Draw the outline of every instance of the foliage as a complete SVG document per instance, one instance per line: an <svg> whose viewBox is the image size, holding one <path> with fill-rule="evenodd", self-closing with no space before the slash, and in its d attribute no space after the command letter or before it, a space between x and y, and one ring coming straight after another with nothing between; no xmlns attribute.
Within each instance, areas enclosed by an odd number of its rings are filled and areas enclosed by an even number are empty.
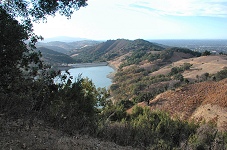
<svg viewBox="0 0 227 150"><path fill-rule="evenodd" d="M45 70L39 72L37 71L43 67L42 63L39 59L39 53L35 53L33 49L28 49L24 41L29 38L28 29L24 25L20 25L19 22L14 19L0 6L0 16L1 20L0 25L0 39L1 37L0 46L0 85L1 101L1 105L2 111L8 112L8 110L12 110L18 106L16 105L21 103L25 104L28 103L25 99L29 100L28 96L32 93L28 89L36 84L33 81L36 76L41 74L45 72ZM35 44L33 40L30 44L31 45Z"/></svg>
<svg viewBox="0 0 227 150"><path fill-rule="evenodd" d="M81 7L83 7L87 5L86 0L74 0L76 1L68 0L57 0L59 1L53 0L45 0L37 1L29 0L12 1L4 0L0 3L2 3L4 9L7 10L8 13L15 17L22 17L22 19L28 21L33 20L46 19L46 16L49 15L55 15L57 11L58 12L62 15L63 15L69 18L73 14L74 10L78 10Z"/></svg>
<svg viewBox="0 0 227 150"><path fill-rule="evenodd" d="M67 79L66 75L61 76L60 72L56 72L50 69L50 66L44 65L40 59L40 53L34 52L35 44L40 37L34 35L32 27L32 18L36 20L47 17L45 15L54 15L58 11L68 17L70 16L73 11L72 10L86 5L84 1L73 1L69 0L51 1L48 0L36 1L19 0L21 1L2 1L0 7L0 39L1 37L0 46L0 113L9 118L27 118L32 123L36 117L52 122L54 126L72 133L75 130L85 130L88 132L94 132L96 124L96 117L97 111L96 107L97 103L107 95L105 94L98 96L102 90L98 91L95 88L92 82L87 79L82 79L80 78L74 83ZM62 84L55 84L54 79L58 74L62 80ZM27 40L30 40L27 46ZM20 21L15 20L20 18Z"/></svg>
<svg viewBox="0 0 227 150"><path fill-rule="evenodd" d="M74 59L67 55L62 53L51 50L47 48L41 47L38 48L34 51L41 52L42 56L41 59L45 61L44 62L52 65L53 66L61 65L63 63L67 64L72 63L76 62L75 61Z"/></svg>
<svg viewBox="0 0 227 150"><path fill-rule="evenodd" d="M148 76L149 72L146 70L142 68L134 66L133 66L126 69L118 70L118 71L115 75L114 82L115 83L111 85L110 89L115 99L122 100L127 100L131 99L135 102L147 101L149 100L158 94L167 90L169 85L169 83L168 82L172 79L168 76L162 75L152 76Z"/></svg>
<svg viewBox="0 0 227 150"><path fill-rule="evenodd" d="M109 92L103 89L96 89L92 82L88 79L78 77L74 84L67 79L67 75L60 75L60 72L56 72L49 69L50 68L42 63L39 58L40 54L34 52L34 45L39 37L35 36L32 32L32 24L30 20L43 18L47 15L53 15L58 11L68 17L71 15L73 8L78 8L86 5L84 1L59 0L59 1L50 0L34 1L21 0L19 1L2 1L0 8L0 74L0 115L9 118L28 118L31 123L37 118L42 119L56 127L72 134L78 131L88 134L92 134L109 141L113 141L121 145L129 145L142 148L163 149L168 149L179 148L182 142L189 143L185 148L204 148L214 146L224 149L227 137L226 134L219 134L212 128L197 128L196 124L181 121L177 119L171 119L167 113L161 112L153 112L148 108L135 107L129 116L125 110L132 106L133 102L128 100L134 96L139 96L138 92L144 91L141 98L149 99L162 91L167 89L166 84L160 86L154 86L156 82L169 81L169 77L162 75L151 77L147 76L149 73L145 69L134 67L119 71L115 79L116 83L111 89L121 94L121 101L114 105L109 98L108 100ZM136 40L136 44L125 48L126 51L130 49L136 50L136 46L141 46L140 51L134 54L143 59L143 51L149 47L151 43L146 43L148 47L141 44L142 40ZM55 84L54 80L57 75L62 80L62 84ZM221 79L225 73L225 71L217 73L217 80ZM29 48L24 42L30 38ZM222 145L216 142L218 139L222 139ZM14 19L19 17L23 19L21 22ZM100 104L103 108L97 108ZM161 58L166 58L164 54Z"/></svg>
<svg viewBox="0 0 227 150"><path fill-rule="evenodd" d="M169 117L167 113L161 112L153 112L148 108L142 108L137 106L133 109L132 113L129 118L127 122L125 119L118 123L106 123L99 131L98 136L107 140L113 141L121 145L130 145L135 147L139 147L148 148L148 147L155 148L165 145L168 149L176 148L180 146L180 142L187 140L190 136L194 134L197 127L195 124L179 121L181 120L174 120Z"/></svg>
<svg viewBox="0 0 227 150"><path fill-rule="evenodd" d="M96 116L97 108L95 107L98 101L98 96L97 98L98 93L94 85L91 81L92 80L85 79L78 77L78 79L72 85L70 81L68 81L65 85L61 87L59 85L59 88L52 100L51 102L50 109L50 119L54 124L56 126L70 133L71 133L75 130L86 130L86 132L91 133L95 132L96 124Z"/></svg>
<svg viewBox="0 0 227 150"><path fill-rule="evenodd" d="M206 56L211 55L211 52L206 50L206 52L205 50L202 54L202 56Z"/></svg>
<svg viewBox="0 0 227 150"><path fill-rule="evenodd" d="M120 68L134 64L139 64L141 62L146 60L150 62L153 61L160 59L164 61L168 61L173 55L174 52L181 52L190 54L194 56L200 56L201 54L202 53L192 51L188 49L181 48L177 48L175 47L173 48L164 50L162 49L156 49L158 48L150 49L138 49L134 51L133 52L130 56L126 57L126 61L122 64L121 64ZM151 51L156 51L155 53ZM161 50L163 51L160 51ZM157 52L158 51L160 52Z"/></svg>
<svg viewBox="0 0 227 150"><path fill-rule="evenodd" d="M175 67L171 68L171 72L169 74L170 76L175 75L179 73L181 73L186 70L189 70L192 65L193 64L188 63L184 63L183 66L177 67Z"/></svg>
<svg viewBox="0 0 227 150"><path fill-rule="evenodd" d="M227 78L227 68L224 68L224 69L218 72L214 75L216 81L219 81L223 79Z"/></svg>

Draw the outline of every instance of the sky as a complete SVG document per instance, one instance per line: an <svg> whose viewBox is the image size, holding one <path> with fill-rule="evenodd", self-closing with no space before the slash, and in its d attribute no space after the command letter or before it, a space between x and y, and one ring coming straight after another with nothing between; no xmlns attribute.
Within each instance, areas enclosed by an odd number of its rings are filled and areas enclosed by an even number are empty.
<svg viewBox="0 0 227 150"><path fill-rule="evenodd" d="M54 17L47 17L47 23L34 24L34 30L37 35L41 35L45 38L57 37L58 36L77 37L95 40L123 39L176 39L227 39L227 0L87 0L88 6L81 8L72 15L71 19L67 19L66 17L58 15L58 14Z"/></svg>

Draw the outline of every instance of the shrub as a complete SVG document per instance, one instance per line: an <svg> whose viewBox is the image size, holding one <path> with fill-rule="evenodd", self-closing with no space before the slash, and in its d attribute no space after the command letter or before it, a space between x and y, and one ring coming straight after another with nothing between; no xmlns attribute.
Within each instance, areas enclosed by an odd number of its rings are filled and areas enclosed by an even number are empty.
<svg viewBox="0 0 227 150"><path fill-rule="evenodd" d="M227 69L226 68L220 71L215 74L216 81L219 81L223 79L227 78Z"/></svg>

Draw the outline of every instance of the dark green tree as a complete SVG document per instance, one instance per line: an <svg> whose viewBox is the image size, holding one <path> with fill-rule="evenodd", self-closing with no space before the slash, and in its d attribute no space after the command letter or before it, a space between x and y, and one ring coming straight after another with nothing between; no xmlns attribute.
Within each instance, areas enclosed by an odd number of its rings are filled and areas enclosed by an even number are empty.
<svg viewBox="0 0 227 150"><path fill-rule="evenodd" d="M62 15L66 16L66 17L70 18L74 11L80 9L78 8L83 7L87 5L86 0L2 0L1 3L1 4L6 11L10 14L15 17L23 17L22 20L34 20L38 21L40 19L46 19L47 14L48 15L52 15L53 16L58 12Z"/></svg>
<svg viewBox="0 0 227 150"><path fill-rule="evenodd" d="M202 54L202 56L206 56L211 55L211 52L206 50L206 52L205 50Z"/></svg>
<svg viewBox="0 0 227 150"><path fill-rule="evenodd" d="M45 20L48 15L54 15L58 12L63 15L69 18L74 10L78 10L79 8L87 5L85 0L14 0L2 0L0 3L0 70L0 113L8 114L11 113L18 115L28 113L33 110L41 110L48 107L51 101L51 97L58 88L54 83L53 79L57 74L57 72L48 71L48 67L44 66L40 59L40 54L35 52L34 53L35 44L40 37L34 34L32 25L33 21Z"/></svg>

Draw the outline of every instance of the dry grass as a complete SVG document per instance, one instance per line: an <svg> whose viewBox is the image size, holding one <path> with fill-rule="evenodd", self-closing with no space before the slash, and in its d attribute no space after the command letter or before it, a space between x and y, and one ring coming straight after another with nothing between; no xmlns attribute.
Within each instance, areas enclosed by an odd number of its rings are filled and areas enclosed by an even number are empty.
<svg viewBox="0 0 227 150"><path fill-rule="evenodd" d="M197 74L199 76L200 76L205 73L213 74L221 70L225 67L227 67L227 56L223 56L219 55L220 56L205 56L194 58L183 59L172 63L150 74L152 76L158 75L161 74L167 74L170 72L172 67L178 67L184 64L184 63L188 63L192 64L192 65L191 69L186 71L182 74L184 77L185 78L192 79L196 79ZM176 60L178 60L174 58L172 58L170 59Z"/></svg>
<svg viewBox="0 0 227 150"><path fill-rule="evenodd" d="M182 119L201 121L206 120L207 122L211 122L216 123L219 130L223 130L227 131L226 123L227 121L227 79L223 80L218 82L210 81L199 83L188 85L175 90L176 91L170 90L158 95L155 99L150 100L150 104L149 106L151 110L156 110L156 109L165 111L170 112L171 116L178 117ZM143 102L138 104L140 106L146 106L146 103ZM132 108L128 110L128 114L131 112Z"/></svg>

